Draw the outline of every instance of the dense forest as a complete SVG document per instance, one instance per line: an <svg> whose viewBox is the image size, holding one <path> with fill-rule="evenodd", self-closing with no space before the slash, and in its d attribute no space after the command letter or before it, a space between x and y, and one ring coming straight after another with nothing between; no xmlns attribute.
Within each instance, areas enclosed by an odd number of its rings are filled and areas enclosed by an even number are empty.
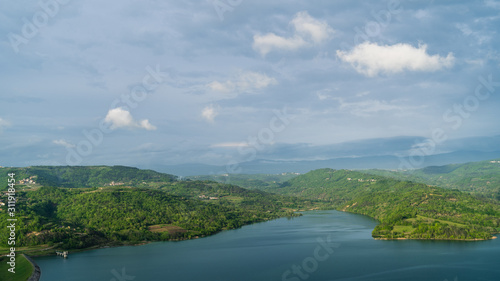
<svg viewBox="0 0 500 281"><path fill-rule="evenodd" d="M277 201L272 204L262 204L246 208L245 204L232 204L224 200L212 203L170 195L162 191L137 188L121 188L113 187L102 189L86 189L70 190L54 187L42 187L37 190L19 194L17 217L22 218L18 220L16 238L20 246L32 246L36 245L62 243L61 248L69 249L82 248L113 242L132 242L174 239L208 235L224 229L231 229L255 222L263 221L291 214L292 213L281 209L284 204ZM6 246L8 236L6 230L7 216L5 211L0 214L0 243ZM166 231L156 231L162 228Z"/></svg>

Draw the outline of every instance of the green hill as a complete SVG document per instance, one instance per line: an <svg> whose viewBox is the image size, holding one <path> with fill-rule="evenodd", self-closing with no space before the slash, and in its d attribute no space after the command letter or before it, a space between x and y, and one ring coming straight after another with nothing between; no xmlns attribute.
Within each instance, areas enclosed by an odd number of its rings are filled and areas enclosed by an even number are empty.
<svg viewBox="0 0 500 281"><path fill-rule="evenodd" d="M274 191L280 194L298 196L314 200L321 200L330 202L331 206L336 209L370 216L382 222L373 232L373 236L377 238L450 239L488 239L500 231L500 206L498 202L486 199L480 199L463 192L430 186L423 184L397 180L355 171L325 169L321 169L304 174L284 183Z"/></svg>
<svg viewBox="0 0 500 281"><path fill-rule="evenodd" d="M417 170L403 171L368 170L369 173L390 177L401 180L409 180L451 189L456 189L470 193L479 196L500 200L500 159L493 160L467 163L463 164L456 164L441 166L432 166Z"/></svg>
<svg viewBox="0 0 500 281"><path fill-rule="evenodd" d="M196 180L209 180L218 182L223 183L228 183L239 186L244 188L253 189L257 189L266 191L270 191L276 188L282 183L295 177L299 175L298 173L283 173L279 174L233 174L215 175L211 175L191 176L186 178Z"/></svg>
<svg viewBox="0 0 500 281"><path fill-rule="evenodd" d="M73 188L91 187L111 185L137 185L144 181L153 182L172 182L176 180L176 176L157 172L152 170L142 170L137 168L122 166L32 166L34 167L16 168L0 168L0 183L7 182L7 173L15 173L17 181L31 178L36 184L46 186L55 186ZM3 187L3 183L0 188Z"/></svg>

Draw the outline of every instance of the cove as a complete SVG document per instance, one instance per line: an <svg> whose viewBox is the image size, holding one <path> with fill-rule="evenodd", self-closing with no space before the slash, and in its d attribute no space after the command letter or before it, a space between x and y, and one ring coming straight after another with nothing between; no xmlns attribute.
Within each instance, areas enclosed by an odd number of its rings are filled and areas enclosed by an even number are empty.
<svg viewBox="0 0 500 281"><path fill-rule="evenodd" d="M170 280L183 281L212 281L323 280L433 280L439 281L472 280L500 280L500 239L474 242L454 241L427 241L419 240L385 241L372 239L371 233L377 222L365 216L335 211L308 211L302 217L286 218L245 226L239 229L226 231L204 238L177 242L157 242L144 245L101 249L72 254L66 259L54 256L34 258L42 270L41 281L86 281L91 280L114 281Z"/></svg>

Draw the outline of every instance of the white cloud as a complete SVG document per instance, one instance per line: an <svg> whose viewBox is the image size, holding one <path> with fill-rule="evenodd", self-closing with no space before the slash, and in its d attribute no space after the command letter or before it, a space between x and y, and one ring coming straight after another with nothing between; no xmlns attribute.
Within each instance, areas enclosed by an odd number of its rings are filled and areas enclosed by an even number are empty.
<svg viewBox="0 0 500 281"><path fill-rule="evenodd" d="M382 112L393 111L395 116L399 115L410 114L416 109L422 109L417 106L400 105L393 102L389 102L381 100L366 100L354 102L347 102L342 98L332 98L338 101L340 105L339 108L340 110L344 110L356 116L365 117L369 117L378 114Z"/></svg>
<svg viewBox="0 0 500 281"><path fill-rule="evenodd" d="M260 73L256 72L244 72L235 77L234 79L225 81L226 82L213 81L206 86L212 90L225 93L231 93L236 94L244 92L249 92L260 89L265 88L269 86L277 83L276 79Z"/></svg>
<svg viewBox="0 0 500 281"><path fill-rule="evenodd" d="M147 130L155 130L157 129L156 126L152 125L149 121L150 120L145 119L139 122L141 128L143 128Z"/></svg>
<svg viewBox="0 0 500 281"><path fill-rule="evenodd" d="M51 143L53 143L57 145L63 146L67 148L72 148L76 147L76 146L72 144L67 142L67 141L63 139L58 139L60 140L55 140Z"/></svg>
<svg viewBox="0 0 500 281"><path fill-rule="evenodd" d="M375 43L365 42L355 47L349 52L337 50L337 55L342 61L350 63L358 72L371 77L378 75L380 73L386 73L386 74L402 72L406 70L411 71L436 71L445 68L449 68L453 66L455 58L451 52L445 58L438 55L431 55L427 54L427 45L421 45L417 48L410 45L401 43L393 45L385 45L381 46Z"/></svg>
<svg viewBox="0 0 500 281"><path fill-rule="evenodd" d="M315 92L317 98L322 101L330 99L330 100L334 99L333 100L337 99L331 94L335 91L337 91L340 89L336 88L332 89L330 88L326 88Z"/></svg>
<svg viewBox="0 0 500 281"><path fill-rule="evenodd" d="M272 33L268 33L264 35L256 34L253 39L254 39L253 48L263 56L275 49L280 50L287 50L292 51L307 46L319 44L330 38L334 31L326 22L317 20L310 16L305 10L301 12L297 13L290 23L293 26L294 32L293 36L286 38Z"/></svg>
<svg viewBox="0 0 500 281"><path fill-rule="evenodd" d="M463 23L457 23L455 26L466 36L468 36L472 34L473 33L471 29L467 24Z"/></svg>
<svg viewBox="0 0 500 281"><path fill-rule="evenodd" d="M362 97L370 94L370 91L362 91L364 92L357 93L356 96L358 97Z"/></svg>
<svg viewBox="0 0 500 281"><path fill-rule="evenodd" d="M228 148L243 147L247 147L250 145L246 142L228 142L226 143L219 143L211 145L212 148Z"/></svg>
<svg viewBox="0 0 500 281"><path fill-rule="evenodd" d="M330 97L330 96L321 92L317 92L316 94L319 100L324 101L322 100L326 100L332 97Z"/></svg>
<svg viewBox="0 0 500 281"><path fill-rule="evenodd" d="M471 36L473 37L473 41L479 45L490 42L491 41L493 37L488 32L480 31L474 31L469 25L460 23L455 25L457 29L458 29L466 36Z"/></svg>
<svg viewBox="0 0 500 281"><path fill-rule="evenodd" d="M430 12L428 10L424 10L420 9L415 12L414 17L420 20L428 18L432 17L431 16Z"/></svg>
<svg viewBox="0 0 500 281"><path fill-rule="evenodd" d="M7 121L1 118L0 119L0 133L4 127L6 127L10 126L10 122Z"/></svg>
<svg viewBox="0 0 500 281"><path fill-rule="evenodd" d="M499 1L487 0L484 2L486 7L497 9L500 9L500 3Z"/></svg>
<svg viewBox="0 0 500 281"><path fill-rule="evenodd" d="M307 12L303 11L299 12L291 22L295 29L298 35L299 35L303 38L312 40L316 44L320 43L328 39L334 31L326 22L320 21L312 18Z"/></svg>
<svg viewBox="0 0 500 281"><path fill-rule="evenodd" d="M265 35L254 35L254 39L253 48L257 51L263 56L275 49L289 50L292 51L301 48L307 44L301 37L297 36L290 38L285 38L277 35L273 33L269 33Z"/></svg>
<svg viewBox="0 0 500 281"><path fill-rule="evenodd" d="M212 105L209 105L204 108L203 109L201 114L204 119L211 123L214 123L215 119L215 118L218 114L218 110Z"/></svg>
<svg viewBox="0 0 500 281"><path fill-rule="evenodd" d="M140 121L136 121L130 113L130 112L120 107L119 108L111 109L108 113L105 118L105 122L111 123L110 129L125 128L130 128L128 129L136 128L140 128L148 130L156 130L156 127L154 126L146 119Z"/></svg>
<svg viewBox="0 0 500 281"><path fill-rule="evenodd" d="M467 60L463 60L467 63L471 65L477 66L479 67L483 67L485 63L485 60L481 59L465 59Z"/></svg>

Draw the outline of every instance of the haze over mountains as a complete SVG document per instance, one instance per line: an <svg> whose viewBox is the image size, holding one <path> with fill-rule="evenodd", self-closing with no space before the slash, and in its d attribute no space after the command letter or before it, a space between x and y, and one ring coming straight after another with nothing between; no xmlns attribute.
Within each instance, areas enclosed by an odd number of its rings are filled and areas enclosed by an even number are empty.
<svg viewBox="0 0 500 281"><path fill-rule="evenodd" d="M320 146L276 144L265 149L263 153L257 152L256 157L250 161L230 162L226 165L187 164L179 165L167 165L155 164L145 165L140 167L148 168L181 176L188 176L206 174L244 173L248 174L259 173L307 172L311 170L327 167L337 169L416 169L431 166L487 160L500 157L500 135L491 137L478 137L449 140L435 145L432 140L419 137L382 138ZM426 155L432 149L434 153Z"/></svg>

